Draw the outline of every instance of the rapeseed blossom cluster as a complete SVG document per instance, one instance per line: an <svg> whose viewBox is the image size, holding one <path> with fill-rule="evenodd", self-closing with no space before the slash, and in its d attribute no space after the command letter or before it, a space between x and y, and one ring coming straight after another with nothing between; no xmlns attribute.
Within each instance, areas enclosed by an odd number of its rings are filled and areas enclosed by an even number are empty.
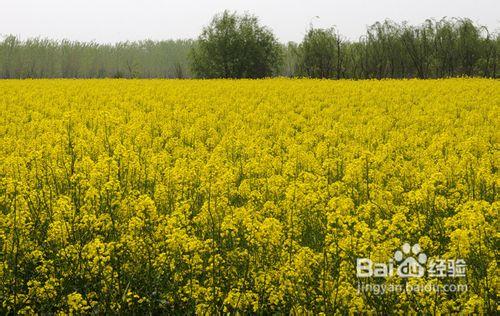
<svg viewBox="0 0 500 316"><path fill-rule="evenodd" d="M265 314L436 313L496 313L500 281L497 267L499 211L498 142L499 133L500 81L478 79L349 81L273 79L265 80L169 80L36 80L0 82L0 314L187 314L254 313ZM356 258L364 257L386 262L404 242L419 243L429 257L461 258L467 262L467 277L454 281L468 284L468 291L457 293L374 293L357 291ZM390 279L376 282L407 282L426 285L445 283L450 280L426 277L414 280Z"/></svg>

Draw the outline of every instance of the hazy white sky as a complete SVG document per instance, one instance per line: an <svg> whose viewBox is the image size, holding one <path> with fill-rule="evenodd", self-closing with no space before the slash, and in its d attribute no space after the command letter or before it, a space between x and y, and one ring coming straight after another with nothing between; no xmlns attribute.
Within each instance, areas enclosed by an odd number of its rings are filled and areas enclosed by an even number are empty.
<svg viewBox="0 0 500 316"><path fill-rule="evenodd" d="M73 40L107 42L148 39L193 38L197 36L203 26L207 24L213 15L226 9L242 12L248 11L260 17L262 23L270 27L281 41L300 41L311 20L316 27L325 27L336 26L342 34L352 39L356 39L365 32L366 26L380 20L387 18L400 22L405 20L411 23L419 23L430 17L439 18L446 16L451 17L467 17L486 26L491 30L497 30L500 26L500 0L351 0L289 0L285 1L267 0L225 0L201 1L187 0L177 1L155 0L0 0L0 35L13 34L23 38L39 36L57 39L67 38ZM319 19L312 18L319 15Z"/></svg>

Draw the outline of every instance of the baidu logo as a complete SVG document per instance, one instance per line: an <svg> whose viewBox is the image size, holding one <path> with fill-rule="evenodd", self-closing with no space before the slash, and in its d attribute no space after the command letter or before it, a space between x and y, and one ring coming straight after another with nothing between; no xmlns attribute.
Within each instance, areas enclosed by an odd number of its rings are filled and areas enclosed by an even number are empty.
<svg viewBox="0 0 500 316"><path fill-rule="evenodd" d="M393 255L387 262L375 262L368 258L358 258L356 261L356 274L358 278L358 293L363 292L371 292L378 295L389 292L395 292L400 293L404 291L409 292L464 292L468 290L467 284L457 278L456 282L440 283L426 283L398 282L390 281L381 283L379 282L364 283L363 280L371 280L367 278L385 278L395 276L402 278L421 278L425 276L432 278L455 278L466 276L466 264L464 259L449 259L429 258L422 250L418 243L412 245L408 243L404 243Z"/></svg>
<svg viewBox="0 0 500 316"><path fill-rule="evenodd" d="M419 244L414 244L411 248L409 243L405 243L401 250L397 250L394 255L394 259L398 262L397 275L404 278L411 277L423 277L425 273L425 264L427 261L427 255L421 251Z"/></svg>
<svg viewBox="0 0 500 316"><path fill-rule="evenodd" d="M465 273L466 265L464 259L451 260L435 259L429 260L428 256L423 251L418 243L412 245L406 243L401 246L401 249L396 250L392 258L385 263L375 262L368 258L358 258L356 262L356 271L357 277L363 278L372 277L388 277L396 275L402 278L420 278L426 275L430 277L465 277Z"/></svg>

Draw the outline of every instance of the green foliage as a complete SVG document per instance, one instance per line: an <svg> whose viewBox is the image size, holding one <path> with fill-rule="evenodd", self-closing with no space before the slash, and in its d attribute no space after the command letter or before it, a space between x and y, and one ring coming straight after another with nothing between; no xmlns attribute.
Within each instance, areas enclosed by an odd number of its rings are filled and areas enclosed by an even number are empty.
<svg viewBox="0 0 500 316"><path fill-rule="evenodd" d="M470 19L443 19L438 21L428 20L420 26L413 26L406 23L398 24L388 20L382 23L378 22L368 28L366 36L362 37L359 42L343 43L347 54L345 68L345 78L435 78L469 76L498 78L497 66L500 62L499 45L499 35L489 33L485 27L474 24Z"/></svg>
<svg viewBox="0 0 500 316"><path fill-rule="evenodd" d="M299 54L298 49L299 51L299 45L294 42L289 42L286 44L282 45L283 59L283 63L281 68L278 74L280 76L289 77L293 77L300 73L300 63Z"/></svg>
<svg viewBox="0 0 500 316"><path fill-rule="evenodd" d="M310 29L300 44L295 43L279 44L270 30L259 25L256 17L248 14L241 16L227 11L214 17L210 25L204 29L198 40L180 40L125 42L114 44L85 43L65 40L59 41L36 38L21 40L14 36L0 37L0 78L189 78L195 76L206 78L224 77L239 78L256 78L274 76L296 77L296 76L363 79L368 78L435 78L468 76L498 78L500 59L500 37L498 33L490 33L486 27L477 24L468 19L452 19L428 20L420 25L399 24L388 20L368 26L366 34L356 41L348 41L332 29Z"/></svg>
<svg viewBox="0 0 500 316"><path fill-rule="evenodd" d="M342 55L341 48L341 40L333 28L329 29L316 29L310 28L299 48L300 60L301 69L304 75L314 78L332 78L336 75L339 79L341 69L340 67Z"/></svg>
<svg viewBox="0 0 500 316"><path fill-rule="evenodd" d="M144 78L182 78L191 76L187 62L187 56L190 49L193 44L193 40L180 40L125 42L114 44L104 44L76 42L66 40L58 41L37 38L22 41L13 36L7 36L0 44L0 78L133 78L137 77Z"/></svg>
<svg viewBox="0 0 500 316"><path fill-rule="evenodd" d="M193 72L199 77L206 78L258 78L269 77L277 73L282 61L281 46L271 31L265 27L259 25L257 17L247 14L239 15L225 11L221 14L216 15L208 26L204 28L191 55Z"/></svg>

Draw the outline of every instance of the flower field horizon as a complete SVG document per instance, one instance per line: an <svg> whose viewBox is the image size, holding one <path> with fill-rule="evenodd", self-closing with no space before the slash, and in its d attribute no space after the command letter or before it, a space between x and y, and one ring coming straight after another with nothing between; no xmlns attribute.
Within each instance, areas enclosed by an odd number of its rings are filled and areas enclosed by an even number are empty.
<svg viewBox="0 0 500 316"><path fill-rule="evenodd" d="M383 314L430 313L495 314L498 310L499 144L500 80L471 78L420 80L324 80L279 78L259 80L146 80L82 79L0 80L0 314L292 314L301 315L369 313ZM438 261L462 263L461 273L452 274L449 264L444 275L431 273ZM390 268L414 257L417 275ZM378 275L374 263L385 270ZM414 292L408 286L426 288Z"/></svg>

